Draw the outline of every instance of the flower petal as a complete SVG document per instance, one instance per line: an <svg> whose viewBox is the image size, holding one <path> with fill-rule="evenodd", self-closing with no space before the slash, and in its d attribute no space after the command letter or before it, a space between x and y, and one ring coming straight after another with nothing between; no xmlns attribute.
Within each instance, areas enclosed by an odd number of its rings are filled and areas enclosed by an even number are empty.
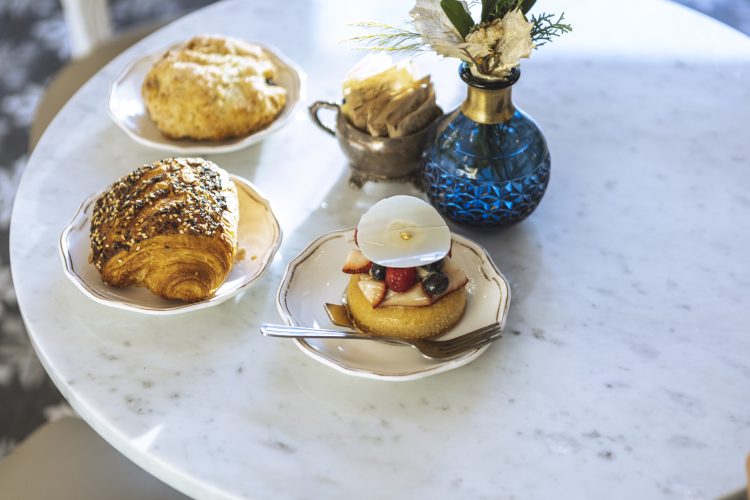
<svg viewBox="0 0 750 500"><path fill-rule="evenodd" d="M421 36L424 42L431 46L435 52L446 57L452 57L464 60L470 59L461 51L461 45L464 41L443 10L440 4L440 0L417 0L415 6L409 13L414 22L416 30ZM468 5L465 0L460 0L465 9L469 12Z"/></svg>

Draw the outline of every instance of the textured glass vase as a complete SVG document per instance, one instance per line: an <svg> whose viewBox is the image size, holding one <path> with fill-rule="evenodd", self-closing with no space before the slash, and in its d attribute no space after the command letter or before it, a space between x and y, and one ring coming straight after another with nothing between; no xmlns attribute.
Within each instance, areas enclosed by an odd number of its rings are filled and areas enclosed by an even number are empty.
<svg viewBox="0 0 750 500"><path fill-rule="evenodd" d="M485 226L499 226L522 220L534 211L544 194L550 176L550 157L546 141L540 129L533 119L512 104L511 88L521 75L517 67L504 80L487 80L474 77L465 63L460 66L459 74L468 85L467 98L459 108L446 117L438 129L435 141L425 152L424 161L423 186L431 203L452 220L467 224Z"/></svg>

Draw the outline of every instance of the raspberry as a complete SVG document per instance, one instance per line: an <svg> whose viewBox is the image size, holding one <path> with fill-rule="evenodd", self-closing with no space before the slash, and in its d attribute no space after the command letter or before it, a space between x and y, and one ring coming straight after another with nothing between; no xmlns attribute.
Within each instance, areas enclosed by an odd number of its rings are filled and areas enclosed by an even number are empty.
<svg viewBox="0 0 750 500"><path fill-rule="evenodd" d="M389 288L397 292L404 292L410 289L416 281L416 268L412 267L410 268L392 268L388 267L386 270L386 282Z"/></svg>

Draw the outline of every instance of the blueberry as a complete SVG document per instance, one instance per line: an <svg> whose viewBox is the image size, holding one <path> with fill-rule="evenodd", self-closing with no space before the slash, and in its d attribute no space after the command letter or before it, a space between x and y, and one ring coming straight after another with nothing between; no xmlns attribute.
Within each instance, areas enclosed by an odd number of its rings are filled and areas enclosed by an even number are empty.
<svg viewBox="0 0 750 500"><path fill-rule="evenodd" d="M444 262L443 259L437 261L427 265L423 266L428 272L437 272L441 270L443 266Z"/></svg>
<svg viewBox="0 0 750 500"><path fill-rule="evenodd" d="M386 267L373 263L370 272L371 276L377 280L384 280L386 277Z"/></svg>
<svg viewBox="0 0 750 500"><path fill-rule="evenodd" d="M426 277L423 281L423 287L426 293L432 296L435 296L444 293L447 289L449 285L449 279L444 273L438 272L433 272Z"/></svg>

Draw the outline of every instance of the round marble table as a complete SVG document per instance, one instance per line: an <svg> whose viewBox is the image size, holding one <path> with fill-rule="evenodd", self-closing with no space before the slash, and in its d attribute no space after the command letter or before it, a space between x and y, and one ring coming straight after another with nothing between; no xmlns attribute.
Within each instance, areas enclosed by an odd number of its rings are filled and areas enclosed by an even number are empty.
<svg viewBox="0 0 750 500"><path fill-rule="evenodd" d="M516 103L536 118L546 132L553 158L551 186L539 209L522 224L500 230L453 229L484 244L512 284L513 297L506 336L472 364L413 382L394 383L349 377L309 359L289 341L261 337L259 323L279 320L273 298L286 263L319 233L353 225L366 208L385 195L416 192L403 185L368 185L360 192L348 188L346 164L334 141L316 129L300 106L291 124L259 145L210 159L256 183L274 203L286 237L268 275L245 293L214 308L180 316L157 318L111 309L88 300L64 277L56 243L61 230L82 199L139 165L166 156L133 143L106 115L109 82L132 58L198 32L219 32L275 45L308 71L308 100L338 98L341 78L362 54L338 42L352 33L346 23L358 20L400 21L408 16L405 2L316 2L301 0L284 3L222 2L177 21L122 54L82 88L51 124L30 160L16 198L11 231L12 270L21 309L40 359L68 401L96 431L140 466L186 494L199 498L712 498L742 486L744 456L750 449L750 267L747 262L750 245L750 39L716 22L675 5L655 0L620 1L576 0L547 3L548 9L565 10L576 31L533 54L513 92ZM446 106L457 103L462 93L454 62L424 56L419 62L438 82L438 97Z"/></svg>

